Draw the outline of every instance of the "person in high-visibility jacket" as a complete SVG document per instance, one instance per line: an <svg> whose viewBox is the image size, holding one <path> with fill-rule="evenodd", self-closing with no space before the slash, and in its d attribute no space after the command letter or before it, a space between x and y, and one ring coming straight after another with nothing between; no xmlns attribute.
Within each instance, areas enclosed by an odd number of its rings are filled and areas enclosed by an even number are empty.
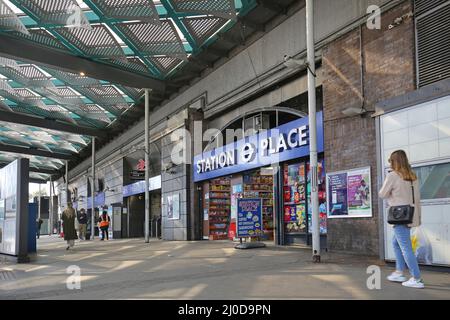
<svg viewBox="0 0 450 320"><path fill-rule="evenodd" d="M99 227L102 233L102 237L101 240L102 242L105 238L105 233L106 235L106 240L109 240L108 229L109 229L110 219L109 215L108 215L106 210L105 209L102 213L102 214L99 219Z"/></svg>

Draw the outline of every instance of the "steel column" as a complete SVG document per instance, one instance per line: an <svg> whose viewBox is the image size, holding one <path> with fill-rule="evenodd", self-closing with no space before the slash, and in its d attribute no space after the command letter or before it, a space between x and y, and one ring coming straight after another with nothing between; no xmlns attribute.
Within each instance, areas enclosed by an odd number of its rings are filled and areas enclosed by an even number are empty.
<svg viewBox="0 0 450 320"><path fill-rule="evenodd" d="M312 236L313 262L320 262L320 239L319 216L318 189L318 170L317 133L316 110L316 95L315 52L314 29L314 0L306 0L306 19L307 53L308 79L308 102L309 124L310 159L311 181L311 195L312 217Z"/></svg>
<svg viewBox="0 0 450 320"><path fill-rule="evenodd" d="M95 160L96 156L95 151L95 137L92 137L92 166L91 193L91 239L94 240L95 236L95 178L96 174L95 169Z"/></svg>
<svg viewBox="0 0 450 320"><path fill-rule="evenodd" d="M149 220L150 216L149 199L149 170L150 166L149 161L149 154L150 150L149 145L149 90L145 88L145 242L149 244Z"/></svg>
<svg viewBox="0 0 450 320"><path fill-rule="evenodd" d="M52 184L52 178L50 175L50 185L49 198L50 196L49 203L49 235L50 237L53 233L53 201Z"/></svg>

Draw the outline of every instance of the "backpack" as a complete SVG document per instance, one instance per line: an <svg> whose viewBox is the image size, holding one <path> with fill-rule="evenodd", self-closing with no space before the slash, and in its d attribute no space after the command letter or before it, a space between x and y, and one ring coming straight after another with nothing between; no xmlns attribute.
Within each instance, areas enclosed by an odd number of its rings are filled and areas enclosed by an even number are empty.
<svg viewBox="0 0 450 320"><path fill-rule="evenodd" d="M106 220L104 220L104 216L102 214L100 217L101 221L100 219L100 228L104 227L108 227L109 226L110 218L107 214L105 217Z"/></svg>

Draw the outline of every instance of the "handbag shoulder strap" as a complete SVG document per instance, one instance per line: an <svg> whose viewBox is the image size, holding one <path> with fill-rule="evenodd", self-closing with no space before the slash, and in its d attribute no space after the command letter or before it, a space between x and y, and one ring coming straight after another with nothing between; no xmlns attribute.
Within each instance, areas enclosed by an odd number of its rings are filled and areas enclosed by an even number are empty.
<svg viewBox="0 0 450 320"><path fill-rule="evenodd" d="M415 205L415 202L414 189L413 181L410 181L411 183L412 197L413 201L413 205Z"/></svg>

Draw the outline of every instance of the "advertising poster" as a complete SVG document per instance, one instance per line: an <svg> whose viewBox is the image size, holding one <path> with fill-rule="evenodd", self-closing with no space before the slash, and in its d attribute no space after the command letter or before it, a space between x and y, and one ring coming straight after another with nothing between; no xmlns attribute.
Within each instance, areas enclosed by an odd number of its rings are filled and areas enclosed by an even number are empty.
<svg viewBox="0 0 450 320"><path fill-rule="evenodd" d="M228 232L228 236L231 240L235 238L236 236L236 223L238 214L237 213L238 211L237 200L243 197L243 185L241 184L235 184L237 185L232 185L231 202L231 217L230 226Z"/></svg>
<svg viewBox="0 0 450 320"><path fill-rule="evenodd" d="M347 178L348 184L348 195L349 215L356 216L371 216L371 196L369 183L370 179L370 171L366 170L362 170L349 173Z"/></svg>
<svg viewBox="0 0 450 320"><path fill-rule="evenodd" d="M112 206L108 206L108 215L110 218L110 223L108 231L108 235L109 239L113 239L114 223L114 219L113 208Z"/></svg>
<svg viewBox="0 0 450 320"><path fill-rule="evenodd" d="M179 220L180 218L180 209L179 194L175 194L167 197L167 213L168 219L173 220Z"/></svg>
<svg viewBox="0 0 450 320"><path fill-rule="evenodd" d="M327 174L327 197L328 201L327 208L328 218L335 218L368 217L372 217L371 194L370 167L357 169L341 172Z"/></svg>
<svg viewBox="0 0 450 320"><path fill-rule="evenodd" d="M17 231L17 221L18 217L17 206L18 200L17 202L18 161L15 161L0 170L0 201L3 203L2 208L2 219L0 220L1 228L1 240L0 253L3 253L11 255L16 255L18 250L17 243L18 245L19 237Z"/></svg>
<svg viewBox="0 0 450 320"><path fill-rule="evenodd" d="M286 232L292 233L299 232L306 232L306 212L304 203L299 205L289 206L285 206L285 211L284 220L286 224Z"/></svg>
<svg viewBox="0 0 450 320"><path fill-rule="evenodd" d="M232 185L231 202L231 219L236 219L237 217L237 199L242 198L243 196L243 186L242 184Z"/></svg>
<svg viewBox="0 0 450 320"><path fill-rule="evenodd" d="M347 173L340 173L336 174L331 174L327 176L328 194L328 198L329 216L337 216L348 215L347 192Z"/></svg>
<svg viewBox="0 0 450 320"><path fill-rule="evenodd" d="M262 199L245 199L237 199L238 212L237 225L237 237L241 238L248 237L259 237L263 235L262 214Z"/></svg>

